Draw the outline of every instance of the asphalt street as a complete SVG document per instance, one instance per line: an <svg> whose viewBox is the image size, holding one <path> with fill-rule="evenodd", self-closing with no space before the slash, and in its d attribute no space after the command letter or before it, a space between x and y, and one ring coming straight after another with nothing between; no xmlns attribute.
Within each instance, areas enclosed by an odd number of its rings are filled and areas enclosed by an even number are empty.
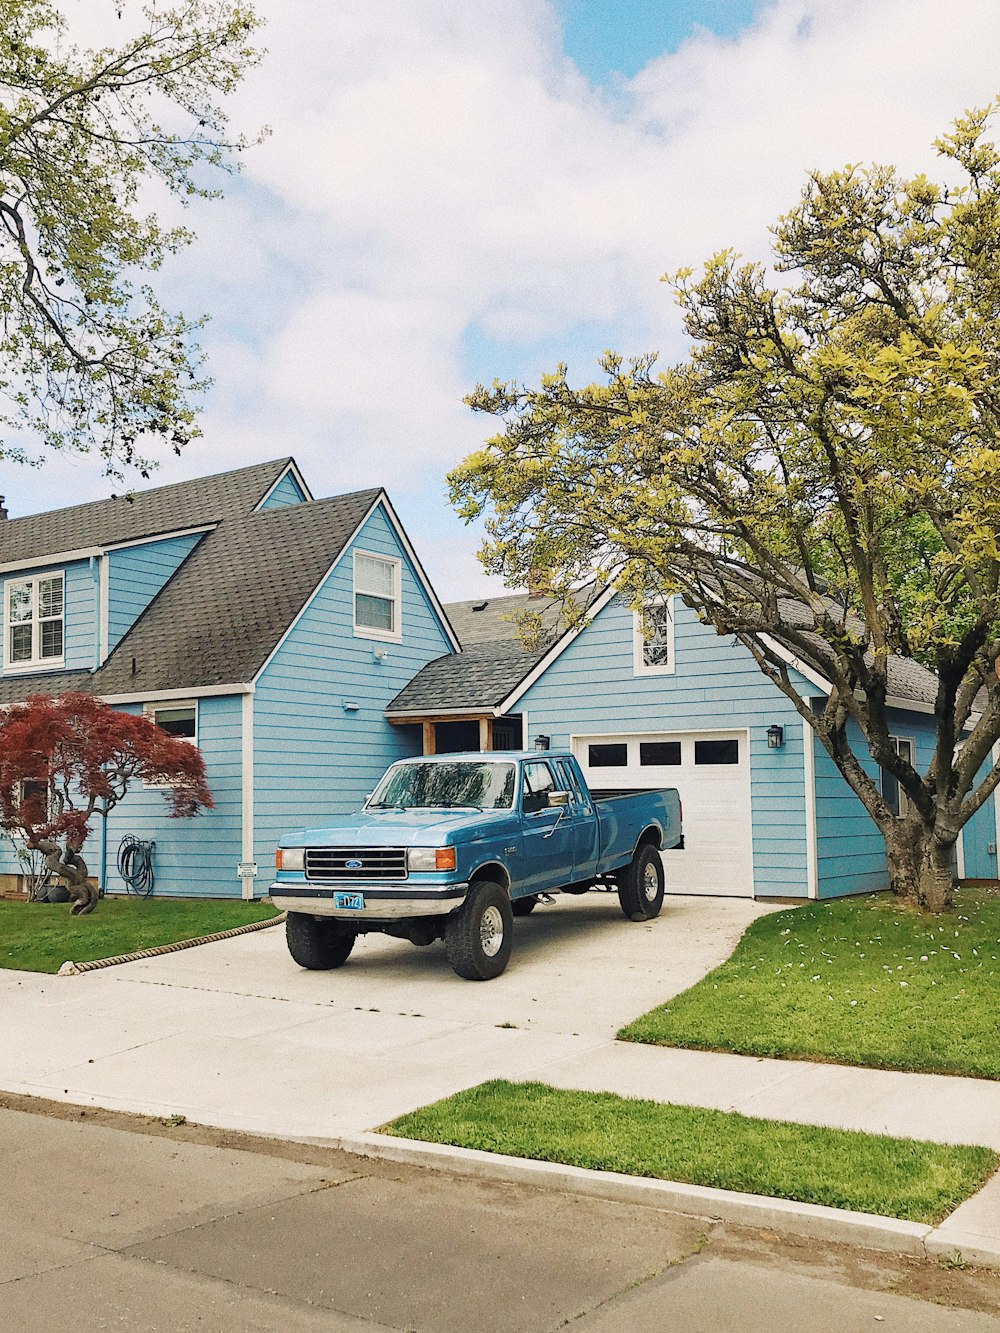
<svg viewBox="0 0 1000 1333"><path fill-rule="evenodd" d="M908 1333L977 1333L1000 1329L1000 1275L713 1225L658 1210L356 1159L332 1150L7 1095L0 1102L3 1151L0 1220L0 1329L38 1332L110 1330L304 1333L308 1330L415 1330L419 1333L541 1333L571 1324L576 1333L646 1330L839 1333L855 1329L904 1330Z"/></svg>

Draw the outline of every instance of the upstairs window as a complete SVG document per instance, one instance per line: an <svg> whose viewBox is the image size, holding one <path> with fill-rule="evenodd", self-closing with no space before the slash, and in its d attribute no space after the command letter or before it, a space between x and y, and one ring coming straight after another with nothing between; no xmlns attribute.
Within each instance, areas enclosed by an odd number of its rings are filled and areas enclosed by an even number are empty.
<svg viewBox="0 0 1000 1333"><path fill-rule="evenodd" d="M5 602L5 643L4 664L7 669L23 669L40 666L59 667L64 663L64 573L59 573L7 581Z"/></svg>
<svg viewBox="0 0 1000 1333"><path fill-rule="evenodd" d="M354 623L355 633L362 636L397 640L401 639L401 562L397 559L380 557L357 551L354 556Z"/></svg>
<svg viewBox="0 0 1000 1333"><path fill-rule="evenodd" d="M674 670L674 630L673 599L669 597L656 597L647 601L641 613L634 613L634 671L636 675L657 674L672 674Z"/></svg>

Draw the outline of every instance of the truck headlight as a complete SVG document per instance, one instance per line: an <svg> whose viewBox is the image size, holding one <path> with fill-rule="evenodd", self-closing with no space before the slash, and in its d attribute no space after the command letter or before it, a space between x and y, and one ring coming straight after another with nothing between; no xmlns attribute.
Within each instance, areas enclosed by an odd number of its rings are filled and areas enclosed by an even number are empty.
<svg viewBox="0 0 1000 1333"><path fill-rule="evenodd" d="M407 866L409 871L439 871L454 870L456 866L456 853L454 847L432 848L418 848L408 848L407 855Z"/></svg>
<svg viewBox="0 0 1000 1333"><path fill-rule="evenodd" d="M305 849L300 847L296 848L280 848L276 850L275 861L276 871L304 872L304 857Z"/></svg>

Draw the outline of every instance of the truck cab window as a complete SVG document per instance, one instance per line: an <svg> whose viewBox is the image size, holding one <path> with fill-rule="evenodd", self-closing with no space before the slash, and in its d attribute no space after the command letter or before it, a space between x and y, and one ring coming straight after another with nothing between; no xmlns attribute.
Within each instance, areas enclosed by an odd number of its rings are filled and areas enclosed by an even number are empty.
<svg viewBox="0 0 1000 1333"><path fill-rule="evenodd" d="M522 806L525 814L536 813L548 807L548 793L556 788L552 772L547 762L531 762L524 765Z"/></svg>

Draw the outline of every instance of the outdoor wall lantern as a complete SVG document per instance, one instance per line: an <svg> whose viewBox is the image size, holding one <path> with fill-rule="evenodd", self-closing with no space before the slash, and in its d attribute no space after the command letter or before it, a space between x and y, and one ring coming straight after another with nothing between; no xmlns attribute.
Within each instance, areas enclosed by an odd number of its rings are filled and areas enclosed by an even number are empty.
<svg viewBox="0 0 1000 1333"><path fill-rule="evenodd" d="M542 734L534 737L534 749L537 751L547 751L550 747L550 736Z"/></svg>
<svg viewBox="0 0 1000 1333"><path fill-rule="evenodd" d="M773 723L766 731L768 747L772 749L778 749L782 747L784 742L783 727Z"/></svg>

